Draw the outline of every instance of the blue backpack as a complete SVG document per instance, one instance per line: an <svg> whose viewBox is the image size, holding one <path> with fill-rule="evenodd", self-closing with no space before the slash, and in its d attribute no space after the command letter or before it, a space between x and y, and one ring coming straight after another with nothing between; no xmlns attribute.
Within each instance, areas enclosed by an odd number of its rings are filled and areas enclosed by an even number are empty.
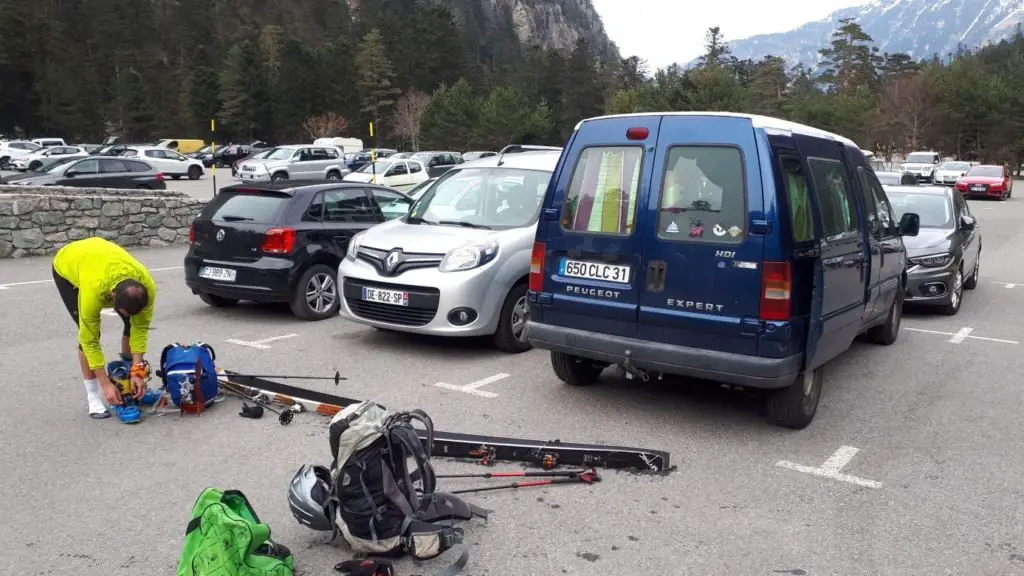
<svg viewBox="0 0 1024 576"><path fill-rule="evenodd" d="M200 342L188 345L176 344L166 346L162 351L160 364L162 381L174 404L180 407L183 403L194 403L194 392L197 386L201 391L204 405L209 406L219 394L219 383L214 362L216 354L210 345ZM199 372L198 383L196 376Z"/></svg>

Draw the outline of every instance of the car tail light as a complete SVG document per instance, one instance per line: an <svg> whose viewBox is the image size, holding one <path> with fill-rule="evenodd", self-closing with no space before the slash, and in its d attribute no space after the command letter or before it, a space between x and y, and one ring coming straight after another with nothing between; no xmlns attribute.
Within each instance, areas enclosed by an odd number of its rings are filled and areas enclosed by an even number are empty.
<svg viewBox="0 0 1024 576"><path fill-rule="evenodd" d="M764 262L762 274L762 290L760 308L760 319L767 321L785 321L791 318L791 268L789 262Z"/></svg>
<svg viewBox="0 0 1024 576"><path fill-rule="evenodd" d="M162 172L158 172L155 177L158 182L163 182L165 181L165 177L163 173Z"/></svg>
<svg viewBox="0 0 1024 576"><path fill-rule="evenodd" d="M644 127L635 127L627 129L626 135L627 139L632 140L645 140L649 137L649 132L648 128Z"/></svg>
<svg viewBox="0 0 1024 576"><path fill-rule="evenodd" d="M529 291L539 292L543 290L545 247L545 243L536 242L533 246L531 256L530 272L529 277Z"/></svg>
<svg viewBox="0 0 1024 576"><path fill-rule="evenodd" d="M188 241L190 245L194 245L195 243L195 226L194 222L190 225L189 232L189 236Z"/></svg>
<svg viewBox="0 0 1024 576"><path fill-rule="evenodd" d="M963 182L957 182L955 186L957 190L962 191L966 191L967 189L967 184Z"/></svg>
<svg viewBox="0 0 1024 576"><path fill-rule="evenodd" d="M266 232L264 242L261 247L262 252L276 254L290 254L294 246L296 233L294 228L273 228Z"/></svg>

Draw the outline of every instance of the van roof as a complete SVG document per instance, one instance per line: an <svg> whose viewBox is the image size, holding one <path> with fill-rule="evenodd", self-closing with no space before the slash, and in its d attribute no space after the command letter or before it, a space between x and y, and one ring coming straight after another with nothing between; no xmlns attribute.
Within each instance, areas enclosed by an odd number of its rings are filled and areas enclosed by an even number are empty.
<svg viewBox="0 0 1024 576"><path fill-rule="evenodd" d="M576 127L577 130L586 122L611 118L648 117L653 116L709 116L745 118L750 120L755 128L828 138L856 148L861 149L855 142L850 139L840 135L809 126L772 117L750 114L723 112L661 112L608 115L590 118L581 121Z"/></svg>
<svg viewBox="0 0 1024 576"><path fill-rule="evenodd" d="M518 153L492 156L485 157L458 165L457 169L484 167L497 167L515 169L543 170L553 172L561 155L561 151L527 151ZM497 164L501 159L501 165Z"/></svg>

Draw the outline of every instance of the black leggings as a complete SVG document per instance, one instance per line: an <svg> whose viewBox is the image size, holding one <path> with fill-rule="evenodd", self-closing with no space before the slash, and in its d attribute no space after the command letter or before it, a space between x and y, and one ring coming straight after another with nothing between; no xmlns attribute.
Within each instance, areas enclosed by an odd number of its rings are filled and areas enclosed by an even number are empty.
<svg viewBox="0 0 1024 576"><path fill-rule="evenodd" d="M66 308L77 326L79 325L79 314L78 303L79 289L73 285L70 281L59 275L54 268L52 271L55 285ZM122 319L124 326L122 334L125 338L130 336L130 321L129 317L123 315L115 309L115 311ZM82 346L79 346L80 351Z"/></svg>

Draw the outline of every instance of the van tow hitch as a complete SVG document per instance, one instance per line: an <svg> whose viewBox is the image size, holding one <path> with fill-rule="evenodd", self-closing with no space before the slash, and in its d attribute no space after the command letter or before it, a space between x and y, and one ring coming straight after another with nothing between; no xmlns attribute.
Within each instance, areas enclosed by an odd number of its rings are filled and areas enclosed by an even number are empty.
<svg viewBox="0 0 1024 576"><path fill-rule="evenodd" d="M644 382L648 382L650 379L650 375L645 371L641 369L633 367L631 363L631 350L625 350L625 360L617 367L619 368L620 376L630 380L637 378Z"/></svg>

